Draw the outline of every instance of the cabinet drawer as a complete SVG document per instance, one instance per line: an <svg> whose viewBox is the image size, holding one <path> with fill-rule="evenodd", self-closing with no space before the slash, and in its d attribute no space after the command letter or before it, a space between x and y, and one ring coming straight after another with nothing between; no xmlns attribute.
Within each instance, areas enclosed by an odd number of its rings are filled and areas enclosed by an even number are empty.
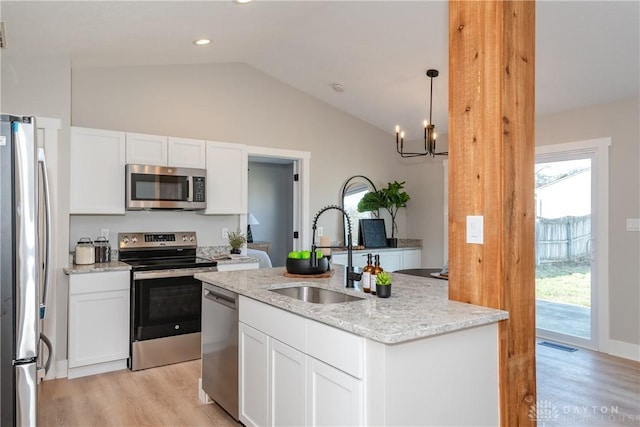
<svg viewBox="0 0 640 427"><path fill-rule="evenodd" d="M124 290L130 290L130 271L115 271L113 272L101 272L81 274L71 274L69 281L69 294L73 295L97 292Z"/></svg>
<svg viewBox="0 0 640 427"><path fill-rule="evenodd" d="M244 323L294 348L304 352L305 346L305 319L299 316L269 305L264 303L258 302L252 299L240 296L240 307L239 320Z"/></svg>
<svg viewBox="0 0 640 427"><path fill-rule="evenodd" d="M307 338L306 353L357 378L363 378L364 349L364 339L355 335L312 320L306 320L306 334Z"/></svg>

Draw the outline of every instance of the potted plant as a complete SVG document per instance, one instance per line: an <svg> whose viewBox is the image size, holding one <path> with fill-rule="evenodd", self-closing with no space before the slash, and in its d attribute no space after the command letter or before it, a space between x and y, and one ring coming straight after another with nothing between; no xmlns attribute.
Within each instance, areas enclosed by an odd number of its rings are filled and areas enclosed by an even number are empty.
<svg viewBox="0 0 640 427"><path fill-rule="evenodd" d="M358 212L372 211L377 218L380 207L386 209L390 214L392 222L392 228L391 239L388 239L388 246L393 247L397 247L397 240L394 235L397 229L396 217L399 209L407 206L406 203L410 200L410 196L405 191L401 191L404 187L405 181L401 182L394 181L393 183L388 183L388 187L376 191L365 194L358 204Z"/></svg>
<svg viewBox="0 0 640 427"><path fill-rule="evenodd" d="M245 235L239 229L236 231L232 231L228 233L228 240L231 247L231 254L241 254L241 247L246 243L247 239Z"/></svg>
<svg viewBox="0 0 640 427"><path fill-rule="evenodd" d="M386 298L390 297L391 293L391 275L384 271L377 274L376 279L376 292L378 297L382 298Z"/></svg>

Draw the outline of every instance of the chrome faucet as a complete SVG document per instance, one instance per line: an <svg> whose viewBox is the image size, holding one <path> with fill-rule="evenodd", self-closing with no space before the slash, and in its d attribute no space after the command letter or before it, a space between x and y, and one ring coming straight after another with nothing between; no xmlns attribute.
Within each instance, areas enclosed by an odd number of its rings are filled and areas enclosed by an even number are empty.
<svg viewBox="0 0 640 427"><path fill-rule="evenodd" d="M345 286L348 288L355 288L354 283L361 280L361 274L354 271L353 262L352 229L350 219L348 215L344 209L336 205L328 205L320 210L315 216L313 221L312 230L311 262L313 267L318 267L318 259L316 251L317 249L326 248L340 248L337 246L315 246L315 239L317 227L317 223L319 216L328 210L334 209L338 210L342 213L348 224L347 243L348 260L346 270L346 281Z"/></svg>

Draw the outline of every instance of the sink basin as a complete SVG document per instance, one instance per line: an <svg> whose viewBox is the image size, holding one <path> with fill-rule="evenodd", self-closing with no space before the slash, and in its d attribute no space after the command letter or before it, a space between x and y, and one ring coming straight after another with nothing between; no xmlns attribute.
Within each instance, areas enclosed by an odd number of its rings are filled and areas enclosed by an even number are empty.
<svg viewBox="0 0 640 427"><path fill-rule="evenodd" d="M294 287L277 289L273 289L270 291L277 293L303 301L319 304L325 304L338 303L362 300L364 298L322 288L310 286L296 286Z"/></svg>

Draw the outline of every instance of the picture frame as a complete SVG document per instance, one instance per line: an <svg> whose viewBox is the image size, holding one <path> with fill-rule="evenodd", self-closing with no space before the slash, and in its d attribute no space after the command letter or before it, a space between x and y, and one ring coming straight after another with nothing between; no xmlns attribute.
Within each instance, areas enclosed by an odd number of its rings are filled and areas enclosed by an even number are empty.
<svg viewBox="0 0 640 427"><path fill-rule="evenodd" d="M358 241L366 248L386 248L387 244L386 229L384 219L359 219L359 237Z"/></svg>

